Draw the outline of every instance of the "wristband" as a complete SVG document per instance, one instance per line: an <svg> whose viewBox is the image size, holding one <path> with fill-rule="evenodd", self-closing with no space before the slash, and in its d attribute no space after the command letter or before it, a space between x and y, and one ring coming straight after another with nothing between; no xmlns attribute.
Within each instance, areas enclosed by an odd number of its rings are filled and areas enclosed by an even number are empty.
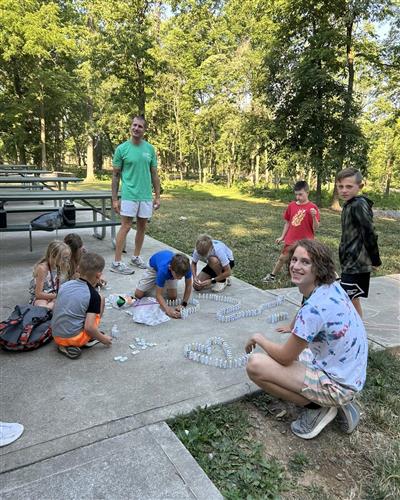
<svg viewBox="0 0 400 500"><path fill-rule="evenodd" d="M216 283L216 278L214 277L215 278L211 278L211 283L214 284Z"/></svg>
<svg viewBox="0 0 400 500"><path fill-rule="evenodd" d="M187 307L187 301L182 301L181 305L184 307Z"/></svg>

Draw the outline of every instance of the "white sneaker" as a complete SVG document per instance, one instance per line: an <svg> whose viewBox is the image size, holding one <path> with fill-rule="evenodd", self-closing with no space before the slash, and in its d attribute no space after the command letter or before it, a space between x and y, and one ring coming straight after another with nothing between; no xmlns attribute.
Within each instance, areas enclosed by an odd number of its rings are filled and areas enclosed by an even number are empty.
<svg viewBox="0 0 400 500"><path fill-rule="evenodd" d="M218 282L214 284L212 288L212 292L219 293L223 291L226 287L227 286L227 282L226 281L224 282Z"/></svg>
<svg viewBox="0 0 400 500"><path fill-rule="evenodd" d="M125 263L121 262L112 262L110 269L110 271L116 273L124 275L130 275L134 273L135 272L132 268L128 267Z"/></svg>
<svg viewBox="0 0 400 500"><path fill-rule="evenodd" d="M272 283L276 281L276 276L274 274L270 273L260 280L264 283L267 283L272 282Z"/></svg>
<svg viewBox="0 0 400 500"><path fill-rule="evenodd" d="M148 267L144 261L140 256L133 256L130 261L131 263L141 269L147 269Z"/></svg>
<svg viewBox="0 0 400 500"><path fill-rule="evenodd" d="M12 423L0 422L0 447L5 446L12 443L22 435L24 428L22 424L16 423Z"/></svg>

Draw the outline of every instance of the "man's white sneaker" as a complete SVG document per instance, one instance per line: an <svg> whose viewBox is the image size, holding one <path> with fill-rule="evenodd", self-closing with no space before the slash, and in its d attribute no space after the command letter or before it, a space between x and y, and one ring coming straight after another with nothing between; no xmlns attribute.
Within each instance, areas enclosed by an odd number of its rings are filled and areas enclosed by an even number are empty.
<svg viewBox="0 0 400 500"><path fill-rule="evenodd" d="M12 443L22 435L24 428L22 424L16 423L12 423L0 422L0 447L5 446Z"/></svg>
<svg viewBox="0 0 400 500"><path fill-rule="evenodd" d="M134 273L135 272L132 268L128 267L125 263L121 262L114 262L111 264L110 271L112 272L124 275L130 275Z"/></svg>
<svg viewBox="0 0 400 500"><path fill-rule="evenodd" d="M227 282L226 281L224 282L218 282L213 285L212 290L213 292L218 293L222 292L226 287L227 286Z"/></svg>
<svg viewBox="0 0 400 500"><path fill-rule="evenodd" d="M131 263L141 269L147 269L148 267L144 261L140 256L133 256L130 261Z"/></svg>

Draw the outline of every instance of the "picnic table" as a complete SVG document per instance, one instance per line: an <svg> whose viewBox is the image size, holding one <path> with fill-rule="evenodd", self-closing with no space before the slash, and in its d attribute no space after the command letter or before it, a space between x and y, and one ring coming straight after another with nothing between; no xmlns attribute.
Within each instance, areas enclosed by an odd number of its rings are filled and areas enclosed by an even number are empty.
<svg viewBox="0 0 400 500"><path fill-rule="evenodd" d="M0 164L0 169L10 169L14 170L23 169L32 169L39 170L41 167L35 165L15 164Z"/></svg>
<svg viewBox="0 0 400 500"><path fill-rule="evenodd" d="M13 168L4 168L0 167L0 176L17 175L21 176L23 177L32 175L33 176L39 176L43 174L49 174L52 172L49 170L45 170L31 169L23 168L19 169Z"/></svg>
<svg viewBox="0 0 400 500"><path fill-rule="evenodd" d="M55 184L58 188L59 191L63 190L67 190L68 183L73 182L73 183L82 182L83 178L64 176L59 176L43 177L37 176L33 177L31 176L25 177L9 176L4 177L0 177L0 189L13 187L14 188L20 188L25 186L29 188L46 187L49 189L53 189Z"/></svg>
<svg viewBox="0 0 400 500"><path fill-rule="evenodd" d="M16 207L9 204L13 202L32 202L36 203L52 201L56 203L68 200L71 201L79 201L81 206L76 207L77 214L83 211L92 211L92 219L84 221L77 221L72 228L68 227L70 231L75 229L88 228L93 228L93 236L99 239L104 239L106 235L106 227L111 227L111 239L113 247L115 247L115 226L119 225L120 221L116 219L116 215L112 205L112 192L99 190L94 192L84 191L49 190L35 191L28 191L24 190L16 191L11 191L0 188L0 204L3 205L7 215L7 227L0 228L0 232L13 232L24 231L29 232L30 250L32 252L32 232L40 229L32 228L30 221L32 217L31 213L41 213L59 210L59 207L18 206ZM11 223L9 219L14 214L27 214L27 220L21 223ZM96 200L100 206L95 205Z"/></svg>

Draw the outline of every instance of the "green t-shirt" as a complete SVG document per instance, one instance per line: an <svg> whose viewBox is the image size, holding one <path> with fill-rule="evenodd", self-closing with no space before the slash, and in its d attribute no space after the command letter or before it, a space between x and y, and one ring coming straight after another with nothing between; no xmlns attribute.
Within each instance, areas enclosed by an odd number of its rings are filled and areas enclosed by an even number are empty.
<svg viewBox="0 0 400 500"><path fill-rule="evenodd" d="M132 201L152 201L152 186L151 173L150 168L157 168L157 158L155 149L151 144L143 139L139 145L133 144L131 140L127 140L116 148L113 158L113 167L122 170L121 177L122 182L121 187L121 199Z"/></svg>

